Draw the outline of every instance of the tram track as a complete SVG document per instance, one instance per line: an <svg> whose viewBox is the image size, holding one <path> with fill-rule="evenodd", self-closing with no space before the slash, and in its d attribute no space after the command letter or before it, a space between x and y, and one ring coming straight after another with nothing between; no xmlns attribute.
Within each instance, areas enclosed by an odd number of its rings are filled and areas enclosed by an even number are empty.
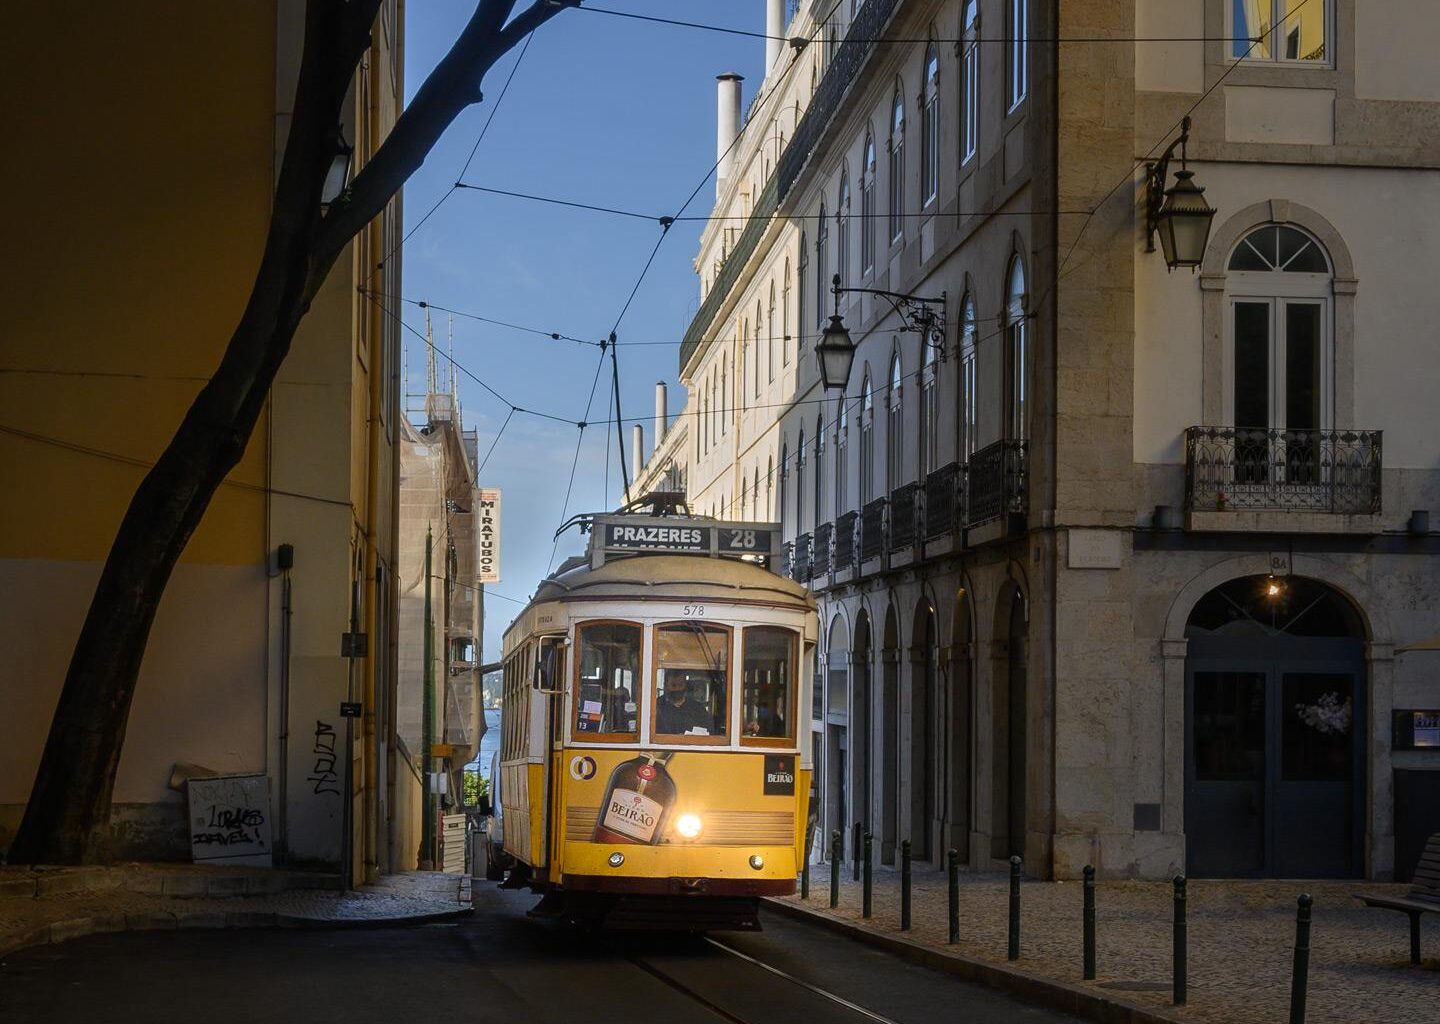
<svg viewBox="0 0 1440 1024"><path fill-rule="evenodd" d="M707 936L703 940L706 945L777 978L802 991L823 999L845 1011L853 1019L868 1021L872 1024L900 1024L893 1019L877 1013L841 996L743 952L723 942ZM714 1016L731 1024L765 1024L767 1023L741 1014L717 1001L715 997L706 993L650 959L637 954L630 954L626 958L630 963L674 991L699 1005Z"/></svg>

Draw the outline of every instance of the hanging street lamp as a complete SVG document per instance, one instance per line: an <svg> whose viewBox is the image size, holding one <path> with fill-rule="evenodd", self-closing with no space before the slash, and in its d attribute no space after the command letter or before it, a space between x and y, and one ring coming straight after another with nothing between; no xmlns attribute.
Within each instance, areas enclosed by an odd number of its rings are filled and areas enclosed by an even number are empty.
<svg viewBox="0 0 1440 1024"><path fill-rule="evenodd" d="M832 277L835 311L816 346L822 383L826 390L842 390L846 387L854 360L856 347L839 312L840 295L846 293L863 293L881 296L889 301L902 322L901 331L921 333L924 344L933 346L942 360L945 356L945 294L938 298L927 298L875 289L841 287L839 273Z"/></svg>
<svg viewBox="0 0 1440 1024"><path fill-rule="evenodd" d="M349 184L354 148L345 141L342 125L337 131L336 150L331 160L322 189L321 200L322 213L342 195Z"/></svg>
<svg viewBox="0 0 1440 1024"><path fill-rule="evenodd" d="M1181 122L1181 134L1166 150L1158 162L1147 163L1146 178L1147 252L1155 252L1155 235L1159 233L1162 252L1168 269L1187 267L1193 270L1202 264L1213 219L1217 211L1207 205L1203 197L1204 189L1194 183L1193 173L1186 168L1186 150L1191 122L1187 115ZM1169 164L1178 146L1182 168L1175 173L1175 185L1167 189Z"/></svg>

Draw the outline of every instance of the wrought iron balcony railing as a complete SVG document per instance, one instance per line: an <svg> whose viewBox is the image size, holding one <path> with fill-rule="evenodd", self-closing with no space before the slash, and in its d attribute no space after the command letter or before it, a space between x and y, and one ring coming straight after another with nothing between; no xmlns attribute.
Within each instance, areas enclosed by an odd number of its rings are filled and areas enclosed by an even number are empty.
<svg viewBox="0 0 1440 1024"><path fill-rule="evenodd" d="M885 549L885 527L887 499L881 496L863 505L860 515L859 548L861 562L880 556Z"/></svg>
<svg viewBox="0 0 1440 1024"><path fill-rule="evenodd" d="M811 580L826 576L832 571L832 542L834 527L833 523L826 522L817 525L813 533L811 567Z"/></svg>
<svg viewBox="0 0 1440 1024"><path fill-rule="evenodd" d="M1375 514L1381 510L1382 431L1299 430L1198 426L1186 430L1186 509L1194 511L1261 510L1310 511L1342 514Z"/></svg>
<svg viewBox="0 0 1440 1024"><path fill-rule="evenodd" d="M958 463L951 463L927 475L925 482L924 507L924 535L927 540L945 536L957 530L961 523L964 498L965 467Z"/></svg>
<svg viewBox="0 0 1440 1024"><path fill-rule="evenodd" d="M901 486L892 491L890 497L889 536L889 547L891 551L903 550L914 546L923 532L920 521L923 514L923 493L921 485L916 481Z"/></svg>
<svg viewBox="0 0 1440 1024"><path fill-rule="evenodd" d="M1023 513L1028 510L1027 442L1020 440L1002 440L974 453L968 463L966 525L973 526L997 519L1005 515Z"/></svg>
<svg viewBox="0 0 1440 1024"><path fill-rule="evenodd" d="M795 577L794 555L795 547L793 542L786 542L782 545L781 568L781 573L784 577L794 579Z"/></svg>
<svg viewBox="0 0 1440 1024"><path fill-rule="evenodd" d="M840 516L836 522L833 543L833 567L836 572L853 567L856 561L859 512L849 511Z"/></svg>
<svg viewBox="0 0 1440 1024"><path fill-rule="evenodd" d="M811 535L803 534L796 537L793 546L792 564L793 568L792 579L798 582L808 582L811 578Z"/></svg>

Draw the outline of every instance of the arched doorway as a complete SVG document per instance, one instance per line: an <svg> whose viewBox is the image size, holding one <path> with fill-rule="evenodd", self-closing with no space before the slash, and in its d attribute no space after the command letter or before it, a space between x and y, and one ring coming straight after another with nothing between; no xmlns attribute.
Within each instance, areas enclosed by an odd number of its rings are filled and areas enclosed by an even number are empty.
<svg viewBox="0 0 1440 1024"><path fill-rule="evenodd" d="M908 834L915 859L930 860L934 854L937 760L935 755L937 726L936 715L937 702L936 693L937 644L935 614L928 601L922 600L916 608L912 636L909 696L909 728L910 748L908 785L910 818Z"/></svg>
<svg viewBox="0 0 1440 1024"><path fill-rule="evenodd" d="M899 661L900 657L898 620L894 607L890 606L887 610L882 641L881 722L882 731L881 772L882 827L880 834L882 863L893 864L899 839L900 773Z"/></svg>
<svg viewBox="0 0 1440 1024"><path fill-rule="evenodd" d="M992 738L992 858L1003 859L1016 855L1023 856L1026 829L1027 735L1027 662L1028 616L1024 596L1013 582L1002 590L997 601L993 650L991 734Z"/></svg>
<svg viewBox="0 0 1440 1024"><path fill-rule="evenodd" d="M856 617L851 659L851 674L852 696L850 718L850 738L852 770L852 803L854 820L867 829L873 830L876 824L872 816L872 788L871 727L874 704L871 670L871 641L868 614L861 608Z"/></svg>
<svg viewBox="0 0 1440 1024"><path fill-rule="evenodd" d="M970 863L969 836L972 827L970 806L972 778L971 747L971 712L973 679L971 669L971 611L967 592L962 589L956 596L947 668L948 700L946 723L948 738L946 746L948 766L947 845L959 851L961 863Z"/></svg>
<svg viewBox="0 0 1440 1024"><path fill-rule="evenodd" d="M1343 595L1315 579L1256 575L1236 578L1211 590L1194 606L1187 623L1185 793L1187 872L1198 877L1359 877L1363 871L1366 674L1364 656L1365 628L1357 610Z"/></svg>
<svg viewBox="0 0 1440 1024"><path fill-rule="evenodd" d="M848 761L849 731L848 727L850 650L848 630L844 618L837 613L831 622L827 640L824 720L825 782L824 787L826 834L838 829L843 837L849 837L848 823L850 765Z"/></svg>

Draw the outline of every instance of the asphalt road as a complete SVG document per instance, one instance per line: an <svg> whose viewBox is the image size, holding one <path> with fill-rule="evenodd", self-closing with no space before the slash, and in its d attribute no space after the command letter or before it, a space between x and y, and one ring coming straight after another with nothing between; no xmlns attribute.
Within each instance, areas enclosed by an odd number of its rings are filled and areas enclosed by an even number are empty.
<svg viewBox="0 0 1440 1024"><path fill-rule="evenodd" d="M615 1024L620 1022L766 1024L991 1024L1071 1022L1076 1018L1034 1008L787 918L766 914L763 934L716 933L714 942L694 937L581 933L523 916L536 898L479 884L476 915L458 923L399 928L336 931L298 930L163 931L99 935L16 953L0 963L0 1020L7 1024L216 1022L342 1024L422 1022L536 1024Z"/></svg>

